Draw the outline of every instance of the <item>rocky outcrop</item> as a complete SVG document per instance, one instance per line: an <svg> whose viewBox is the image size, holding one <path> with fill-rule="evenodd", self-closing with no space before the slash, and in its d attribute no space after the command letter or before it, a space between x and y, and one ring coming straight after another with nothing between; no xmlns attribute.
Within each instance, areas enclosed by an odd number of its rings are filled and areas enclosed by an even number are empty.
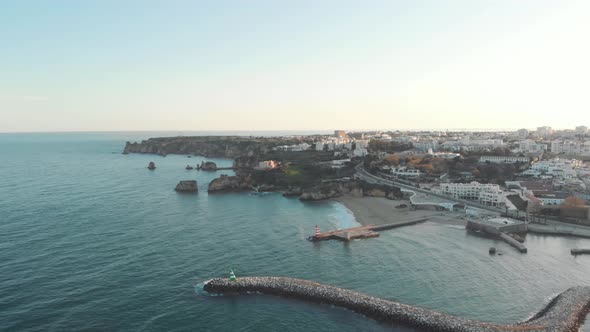
<svg viewBox="0 0 590 332"><path fill-rule="evenodd" d="M304 189L299 199L306 201L315 201L338 197L346 194L358 197L368 196L371 197L384 197L390 199L400 199L403 195L400 189L401 188L376 185L360 181L332 181L328 182L324 182L319 185Z"/></svg>
<svg viewBox="0 0 590 332"><path fill-rule="evenodd" d="M259 159L258 156L243 156L235 158L232 165L234 169L238 169L243 168L252 169L258 166Z"/></svg>
<svg viewBox="0 0 590 332"><path fill-rule="evenodd" d="M287 197L290 196L299 196L303 193L303 189L301 187L297 186L290 186L283 192L283 196Z"/></svg>
<svg viewBox="0 0 590 332"><path fill-rule="evenodd" d="M198 192L198 190L197 181L193 180L182 180L184 181L180 181L176 186L175 189L177 192L190 193L194 193Z"/></svg>
<svg viewBox="0 0 590 332"><path fill-rule="evenodd" d="M211 193L225 192L238 191L245 191L252 190L252 185L248 178L243 177L239 176L231 176L223 175L211 181L208 187L208 192Z"/></svg>
<svg viewBox="0 0 590 332"><path fill-rule="evenodd" d="M217 170L217 166L215 162L208 161L206 162L202 161L204 162L201 162L199 169L206 171L215 171Z"/></svg>
<svg viewBox="0 0 590 332"><path fill-rule="evenodd" d="M567 290L556 297L543 309L530 319L524 322L504 325L482 322L453 316L431 310L403 304L336 287L300 279L277 277L243 277L234 281L218 278L209 280L204 283L204 290L210 293L220 293L241 294L260 293L280 296L339 306L356 312L377 320L416 328L427 331L470 332L511 331L536 331L573 332L578 331L590 309L590 287L575 287Z"/></svg>

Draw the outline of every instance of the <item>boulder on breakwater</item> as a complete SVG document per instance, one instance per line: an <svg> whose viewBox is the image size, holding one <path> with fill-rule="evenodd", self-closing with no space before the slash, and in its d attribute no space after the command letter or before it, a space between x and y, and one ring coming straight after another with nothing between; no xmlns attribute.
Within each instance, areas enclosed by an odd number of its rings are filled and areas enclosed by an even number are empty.
<svg viewBox="0 0 590 332"><path fill-rule="evenodd" d="M179 192L188 193L193 193L198 192L198 190L197 181L193 180L183 180L178 183L175 188L175 191Z"/></svg>
<svg viewBox="0 0 590 332"><path fill-rule="evenodd" d="M223 278L212 279L205 282L204 290L210 293L260 293L300 299L340 306L354 311L375 319L418 328L430 331L477 331L540 331L573 332L579 329L590 309L590 287L574 287L567 290L556 297L543 309L529 320L515 324L501 325L477 321L453 316L426 309L411 306L336 287L322 284L306 280L281 277L243 277L235 281Z"/></svg>

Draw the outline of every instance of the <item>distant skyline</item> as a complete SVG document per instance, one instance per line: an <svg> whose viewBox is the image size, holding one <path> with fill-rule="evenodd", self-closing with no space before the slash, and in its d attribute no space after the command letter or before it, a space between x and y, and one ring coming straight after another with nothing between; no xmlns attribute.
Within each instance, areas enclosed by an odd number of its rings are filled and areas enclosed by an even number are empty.
<svg viewBox="0 0 590 332"><path fill-rule="evenodd" d="M590 126L590 44L590 1L507 0L389 1L180 1L58 1L0 1L0 132L127 131L238 131L329 130L498 128L513 129L551 126L557 129L572 129L580 124Z"/></svg>

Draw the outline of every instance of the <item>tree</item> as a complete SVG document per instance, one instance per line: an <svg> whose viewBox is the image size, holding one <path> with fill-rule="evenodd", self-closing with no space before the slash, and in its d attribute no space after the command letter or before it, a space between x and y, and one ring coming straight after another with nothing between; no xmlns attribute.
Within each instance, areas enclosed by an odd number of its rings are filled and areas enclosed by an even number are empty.
<svg viewBox="0 0 590 332"><path fill-rule="evenodd" d="M562 206L567 207L577 207L584 206L586 205L584 200L578 197L572 196L568 197L567 197L562 204Z"/></svg>

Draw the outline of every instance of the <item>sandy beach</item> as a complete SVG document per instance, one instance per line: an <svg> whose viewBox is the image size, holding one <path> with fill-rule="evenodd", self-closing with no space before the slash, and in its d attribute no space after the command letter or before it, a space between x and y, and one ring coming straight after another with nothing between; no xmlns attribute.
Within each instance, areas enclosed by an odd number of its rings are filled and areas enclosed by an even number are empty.
<svg viewBox="0 0 590 332"><path fill-rule="evenodd" d="M375 197L354 197L349 195L345 195L334 199L334 200L343 204L354 214L356 220L363 225L377 225L408 221L423 218L429 218L430 221L451 224L464 225L465 221L459 218L460 214L442 211L422 210L410 210L410 202L407 200L390 200L385 198ZM401 205L405 205L408 207L400 208L397 207Z"/></svg>

